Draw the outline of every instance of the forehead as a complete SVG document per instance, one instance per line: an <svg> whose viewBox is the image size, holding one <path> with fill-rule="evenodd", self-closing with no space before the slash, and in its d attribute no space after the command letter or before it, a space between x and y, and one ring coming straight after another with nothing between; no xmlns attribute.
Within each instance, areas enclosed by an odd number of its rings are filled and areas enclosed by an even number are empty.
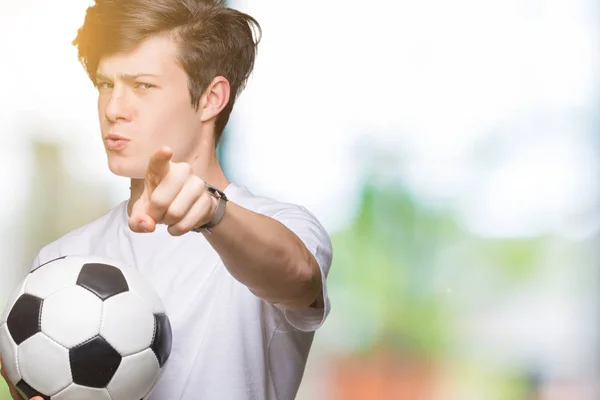
<svg viewBox="0 0 600 400"><path fill-rule="evenodd" d="M174 73L181 69L176 61L176 44L169 36L163 35L147 38L131 51L119 53L103 57L100 61L98 65L97 73L107 76L123 73L137 73L141 72L159 75L166 75Z"/></svg>

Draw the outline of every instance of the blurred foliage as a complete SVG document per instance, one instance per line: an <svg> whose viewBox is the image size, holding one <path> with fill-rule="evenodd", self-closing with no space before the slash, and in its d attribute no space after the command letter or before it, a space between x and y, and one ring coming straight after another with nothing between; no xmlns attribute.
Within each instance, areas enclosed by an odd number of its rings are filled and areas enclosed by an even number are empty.
<svg viewBox="0 0 600 400"><path fill-rule="evenodd" d="M372 326L380 326L379 332L374 332L374 343L365 343L366 347L385 344L397 348L428 353L437 351L443 342L444 314L432 290L431 282L436 269L436 249L441 241L453 238L458 228L447 213L424 209L403 187L377 187L367 183L362 194L362 204L356 220L349 228L332 236L334 251L334 264L332 268L331 285L350 289L364 308L363 313L373 316L379 315L379 321ZM356 324L369 323L356 315Z"/></svg>
<svg viewBox="0 0 600 400"><path fill-rule="evenodd" d="M467 362L461 363L453 363L451 368L447 368L444 380L449 383L452 394L451 399L474 399L473 391L477 393L477 398L489 400L515 400L519 399L530 400L534 400L535 387L532 383L530 377L520 371L516 371L511 369L503 369L490 368L490 366L483 366L479 363L475 364Z"/></svg>
<svg viewBox="0 0 600 400"><path fill-rule="evenodd" d="M544 249L544 239L509 239L479 238L468 233L459 223L450 208L430 205L419 199L399 182L378 185L370 178L362 190L359 212L350 226L332 236L334 259L329 284L332 295L340 306L336 311L343 321L341 330L347 332L350 351L373 351L384 348L424 358L434 359L442 355L450 343L457 316L453 302L465 300L460 293L452 299L448 292L476 293L470 286L474 284L485 290L485 278L500 276L500 284L515 285L525 282L534 276L533 272L540 264ZM484 278L477 283L478 275Z"/></svg>
<svg viewBox="0 0 600 400"><path fill-rule="evenodd" d="M523 239L515 239L511 238L490 240L481 240L477 241L476 249L479 254L480 258L487 260L494 268L501 269L515 284L524 279L530 278L535 270L533 266L539 265L542 261L545 246L548 244L546 237Z"/></svg>
<svg viewBox="0 0 600 400"><path fill-rule="evenodd" d="M12 398L9 392L9 390L5 383L3 379L0 379L0 400L11 400Z"/></svg>

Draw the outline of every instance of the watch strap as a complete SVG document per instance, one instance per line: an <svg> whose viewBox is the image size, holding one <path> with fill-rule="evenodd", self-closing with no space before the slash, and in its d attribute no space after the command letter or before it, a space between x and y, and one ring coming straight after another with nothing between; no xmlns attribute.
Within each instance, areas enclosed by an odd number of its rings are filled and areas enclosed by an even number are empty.
<svg viewBox="0 0 600 400"><path fill-rule="evenodd" d="M210 194L214 197L218 199L216 209L211 220L207 223L199 227L194 227L191 231L210 234L211 233L210 229L219 223L222 219L225 213L226 205L228 200L225 193L214 187L208 184L206 184L208 190Z"/></svg>

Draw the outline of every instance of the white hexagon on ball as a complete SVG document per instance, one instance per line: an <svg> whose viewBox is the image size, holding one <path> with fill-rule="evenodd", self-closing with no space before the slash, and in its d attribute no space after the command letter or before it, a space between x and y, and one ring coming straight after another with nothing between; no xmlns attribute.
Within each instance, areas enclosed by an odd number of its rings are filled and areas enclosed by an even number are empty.
<svg viewBox="0 0 600 400"><path fill-rule="evenodd" d="M160 374L160 368L156 356L150 348L145 351L123 358L119 367L107 388L111 396L112 400L124 400L139 399L145 397L153 387Z"/></svg>
<svg viewBox="0 0 600 400"><path fill-rule="evenodd" d="M155 321L154 316L146 303L136 294L132 292L125 292L107 299L104 303L101 329L100 334L120 355L125 356L140 352L150 347L154 334L154 327Z"/></svg>
<svg viewBox="0 0 600 400"><path fill-rule="evenodd" d="M15 385L21 378L18 368L17 359L17 352L18 348L11 336L7 325L3 324L0 328L0 353L2 356L2 367L4 368L9 379Z"/></svg>
<svg viewBox="0 0 600 400"><path fill-rule="evenodd" d="M156 291L142 275L138 270L128 266L121 266L121 270L128 283L129 291L135 293L148 304L154 314L161 314L166 313L163 301L162 300Z"/></svg>
<svg viewBox="0 0 600 400"><path fill-rule="evenodd" d="M68 350L50 339L42 333L38 333L25 341L18 348L18 360L20 367L20 372L23 380L33 388L40 392L52 395L61 391L72 383Z"/></svg>
<svg viewBox="0 0 600 400"><path fill-rule="evenodd" d="M86 387L75 384L71 384L71 385L56 395L52 396L52 400L71 400L75 399L80 400L113 400L108 392L106 388L96 388Z"/></svg>
<svg viewBox="0 0 600 400"><path fill-rule="evenodd" d="M48 267L42 265L30 273L28 280L25 286L25 292L40 298L45 299L51 295L75 284L81 268L81 262L75 258L65 257L66 258L57 259L47 263Z"/></svg>
<svg viewBox="0 0 600 400"><path fill-rule="evenodd" d="M70 348L82 343L97 335L100 328L102 313L102 301L96 296L84 288L77 286L72 286L58 292L43 301L41 324L42 332L66 348Z"/></svg>

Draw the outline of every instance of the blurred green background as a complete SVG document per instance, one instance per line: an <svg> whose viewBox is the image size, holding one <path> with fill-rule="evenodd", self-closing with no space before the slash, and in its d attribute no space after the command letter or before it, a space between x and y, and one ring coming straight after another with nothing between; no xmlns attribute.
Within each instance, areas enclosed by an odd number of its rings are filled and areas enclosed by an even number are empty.
<svg viewBox="0 0 600 400"><path fill-rule="evenodd" d="M598 237L600 233L598 43L598 1L440 1L418 2L290 2L233 1L229 4L256 17L264 29L256 69L238 103L219 152L229 178L256 193L302 204L315 213L332 235L335 259L327 282L333 310L324 326L318 331L298 399L591 400L600 398L600 351L598 331ZM4 240L0 245L3 272L0 284L0 305L6 300L42 246L107 211L127 196L128 182L110 175L106 167L95 115L95 95L69 44L87 6L29 0L3 6L0 73L10 77L0 95L0 130L6 146L0 148ZM4 386L0 386L0 400L9 398Z"/></svg>

